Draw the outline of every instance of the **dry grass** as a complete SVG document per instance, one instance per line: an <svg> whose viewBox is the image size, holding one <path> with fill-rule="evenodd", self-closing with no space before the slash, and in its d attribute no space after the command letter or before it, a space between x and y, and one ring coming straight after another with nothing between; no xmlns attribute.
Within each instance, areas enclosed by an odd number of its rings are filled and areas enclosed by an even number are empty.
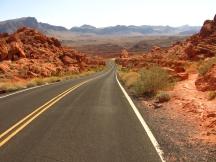
<svg viewBox="0 0 216 162"><path fill-rule="evenodd" d="M119 74L121 79L126 86L130 88L134 86L140 78L140 74L136 72L134 72L130 71L132 72L122 73L124 72L120 73Z"/></svg>
<svg viewBox="0 0 216 162"><path fill-rule="evenodd" d="M17 90L23 89L27 87L25 83L19 82L10 82L6 83L0 83L0 91L5 92L11 92Z"/></svg>
<svg viewBox="0 0 216 162"><path fill-rule="evenodd" d="M81 77L87 76L99 71L101 71L105 68L99 67L101 68L92 68L91 70L87 71L77 74L71 74L71 73L66 75L60 76L55 76L43 78L33 78L33 79L21 82L16 82L8 81L0 82L0 92L4 93L5 92L10 92L26 88L28 88L41 85L52 83L59 82L64 80L68 80Z"/></svg>
<svg viewBox="0 0 216 162"><path fill-rule="evenodd" d="M51 83L58 82L62 80L62 78L60 77L49 77L45 78L35 78L27 82L26 86L28 87L32 87L46 84Z"/></svg>
<svg viewBox="0 0 216 162"><path fill-rule="evenodd" d="M215 57L208 59L204 61L201 61L199 64L198 71L200 75L205 75L209 70L212 66L216 64L216 57Z"/></svg>

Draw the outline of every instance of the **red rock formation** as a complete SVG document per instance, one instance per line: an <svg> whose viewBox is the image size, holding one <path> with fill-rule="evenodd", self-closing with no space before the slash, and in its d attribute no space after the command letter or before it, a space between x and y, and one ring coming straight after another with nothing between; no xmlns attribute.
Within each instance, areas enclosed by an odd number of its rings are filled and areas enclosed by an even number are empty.
<svg viewBox="0 0 216 162"><path fill-rule="evenodd" d="M189 59L193 60L202 59L207 57L211 57L216 55L216 28L215 17L214 20L206 20L203 25L203 26L200 31L201 32L193 36L186 41L187 45L182 48L185 48L185 52Z"/></svg>
<svg viewBox="0 0 216 162"><path fill-rule="evenodd" d="M57 39L48 37L37 31L33 29L24 27L19 29L14 33L10 35L6 34L0 34L0 73L0 77L8 79L18 78L23 78L25 79L35 77L46 77L54 75L61 75L68 72L72 72L77 73L81 71L87 70L92 67L100 66L106 63L101 59L91 62L91 58L87 58L87 56L71 48L67 47L62 47L61 44Z"/></svg>
<svg viewBox="0 0 216 162"><path fill-rule="evenodd" d="M9 49L8 48L7 44L5 40L0 40L0 60L3 60L7 58Z"/></svg>
<svg viewBox="0 0 216 162"><path fill-rule="evenodd" d="M214 20L208 20L204 22L204 24L199 33L192 36L186 40L182 42L179 42L175 44L168 48L161 48L156 46L151 49L148 53L144 54L142 58L135 56L128 57L128 55L120 54L120 58L116 59L116 62L124 67L133 68L139 68L147 66L150 64L156 64L160 66L172 69L176 72L176 75L180 76L181 80L187 78L188 74L185 73L185 67L184 69L185 61L192 60L197 60L204 59L210 57L216 56L216 17L215 15Z"/></svg>
<svg viewBox="0 0 216 162"><path fill-rule="evenodd" d="M119 57L122 59L130 57L129 56L129 55L127 51L127 50L124 49L124 51L123 49Z"/></svg>
<svg viewBox="0 0 216 162"><path fill-rule="evenodd" d="M195 84L197 89L201 91L215 91L216 89L216 65L214 65L204 76L201 76L196 80Z"/></svg>
<svg viewBox="0 0 216 162"><path fill-rule="evenodd" d="M161 50L162 49L158 46L153 46L151 50L152 54L153 52L157 52Z"/></svg>
<svg viewBox="0 0 216 162"><path fill-rule="evenodd" d="M205 37L209 36L215 33L216 31L216 25L214 19L213 21L211 20L206 20L203 25L203 27L202 27L200 32L200 36Z"/></svg>

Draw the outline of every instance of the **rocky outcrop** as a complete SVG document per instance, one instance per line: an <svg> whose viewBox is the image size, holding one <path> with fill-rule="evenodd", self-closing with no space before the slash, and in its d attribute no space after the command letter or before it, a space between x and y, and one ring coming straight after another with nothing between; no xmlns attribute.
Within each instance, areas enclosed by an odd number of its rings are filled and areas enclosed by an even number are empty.
<svg viewBox="0 0 216 162"><path fill-rule="evenodd" d="M186 46L183 46L184 49L185 47L185 52L188 57L188 59L195 60L201 59L209 57L212 57L216 55L216 26L215 17L214 20L206 20L203 25L199 33L193 36L186 41Z"/></svg>
<svg viewBox="0 0 216 162"><path fill-rule="evenodd" d="M123 49L119 57L122 59L130 57L129 56L129 55L127 51L128 50Z"/></svg>
<svg viewBox="0 0 216 162"><path fill-rule="evenodd" d="M196 80L195 84L197 89L201 91L215 91L216 89L216 65L214 65L204 76L201 76Z"/></svg>
<svg viewBox="0 0 216 162"><path fill-rule="evenodd" d="M216 25L214 19L213 21L211 20L206 20L203 25L199 34L201 35L199 36L205 37L209 36L215 33L216 31Z"/></svg>
<svg viewBox="0 0 216 162"><path fill-rule="evenodd" d="M33 29L24 27L19 29L14 33L10 35L8 34L4 34L0 35L0 78L10 79L17 78L23 78L25 79L35 77L47 77L55 75L62 75L69 72L72 73L76 73L87 70L93 67L102 66L106 64L102 59L92 58L95 60L91 62L91 58L71 48L67 47L62 47L61 43L57 39L50 37L48 37L37 31Z"/></svg>

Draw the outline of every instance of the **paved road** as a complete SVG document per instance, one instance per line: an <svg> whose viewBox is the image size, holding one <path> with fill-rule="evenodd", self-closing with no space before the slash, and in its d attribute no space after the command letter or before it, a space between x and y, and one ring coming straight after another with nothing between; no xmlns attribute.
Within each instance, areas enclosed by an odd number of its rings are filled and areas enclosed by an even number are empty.
<svg viewBox="0 0 216 162"><path fill-rule="evenodd" d="M30 90L4 98L0 98L0 146L0 162L158 162L161 160L139 121L122 92L115 78L115 74L116 70L115 65L110 65L109 69L105 72L82 78L63 82ZM1 137L2 133L9 129L13 125L35 110L38 110L33 115L26 119L10 130L6 132L5 136ZM78 87L72 87L86 80L95 78ZM61 95L50 103L44 104L52 99L64 91L66 92ZM70 93L65 90L72 88ZM44 105L39 111L37 108ZM43 113L39 112L46 108ZM4 143L8 138L9 140Z"/></svg>

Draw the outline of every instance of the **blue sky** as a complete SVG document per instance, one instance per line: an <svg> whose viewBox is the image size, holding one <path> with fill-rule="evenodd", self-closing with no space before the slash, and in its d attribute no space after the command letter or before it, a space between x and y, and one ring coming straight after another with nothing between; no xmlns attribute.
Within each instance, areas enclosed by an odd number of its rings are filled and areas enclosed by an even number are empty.
<svg viewBox="0 0 216 162"><path fill-rule="evenodd" d="M85 24L89 24L98 27L112 26L117 24L124 25L163 25L178 26L187 24L192 25L202 25L204 20L208 19L212 19L216 13L216 0L0 0L0 21L16 18L29 16L36 17L40 22L44 22L49 23L55 25L60 25L69 28L73 26L79 26Z"/></svg>

